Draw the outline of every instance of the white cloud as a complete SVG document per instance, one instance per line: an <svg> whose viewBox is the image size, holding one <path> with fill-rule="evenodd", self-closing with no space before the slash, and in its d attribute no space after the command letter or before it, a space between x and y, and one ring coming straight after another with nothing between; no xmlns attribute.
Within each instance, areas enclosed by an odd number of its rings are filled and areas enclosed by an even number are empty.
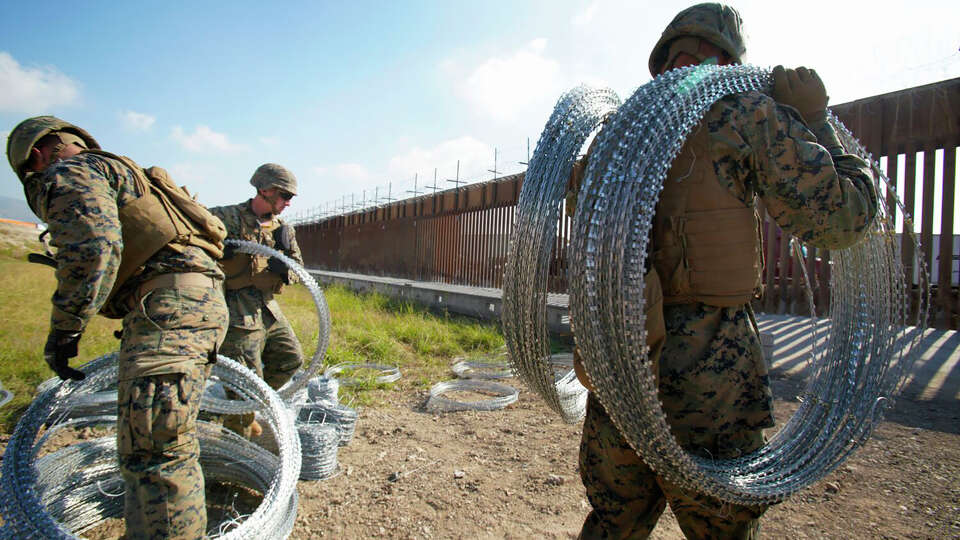
<svg viewBox="0 0 960 540"><path fill-rule="evenodd" d="M181 126L174 127L171 133L171 137L189 151L198 152L210 151L228 153L242 151L247 148L243 145L234 143L230 141L227 135L216 132L204 125L198 125L195 129L193 133L185 133Z"/></svg>
<svg viewBox="0 0 960 540"><path fill-rule="evenodd" d="M316 179L329 190L334 192L347 191L355 191L359 194L362 189L374 187L379 182L384 182L365 166L357 163L340 163L327 166L314 166L308 169L309 174Z"/></svg>
<svg viewBox="0 0 960 540"><path fill-rule="evenodd" d="M40 112L47 112L51 108L75 103L79 95L79 85L69 77L62 73L53 66L29 67L22 66L8 53L0 51L0 111L30 114Z"/></svg>
<svg viewBox="0 0 960 540"><path fill-rule="evenodd" d="M490 58L484 61L470 73L460 88L461 93L480 113L501 121L514 120L521 113L532 107L539 109L545 96L559 96L564 88L559 62L545 55L547 40L539 37L518 50L505 56Z"/></svg>
<svg viewBox="0 0 960 540"><path fill-rule="evenodd" d="M150 129L156 121L156 117L154 116L129 110L127 110L120 113L121 118L125 126L129 129L136 131L146 131Z"/></svg>
<svg viewBox="0 0 960 540"><path fill-rule="evenodd" d="M446 179L453 179L457 172L457 161L460 161L460 179L474 180L487 175L487 169L493 168L493 147L471 136L463 136L442 142L432 148L415 147L392 158L389 163L390 173L405 178L418 174L423 181L419 183L421 187L432 181L433 169L438 168L438 185Z"/></svg>
<svg viewBox="0 0 960 540"><path fill-rule="evenodd" d="M594 18L599 7L599 1L594 1L583 10L575 14L571 20L571 23L575 26L584 26L590 23Z"/></svg>
<svg viewBox="0 0 960 540"><path fill-rule="evenodd" d="M358 182L365 182L373 178L370 172L364 165L353 163L342 163L333 167L332 174L345 181Z"/></svg>
<svg viewBox="0 0 960 540"><path fill-rule="evenodd" d="M206 179L206 173L203 167L197 164L183 162L185 163L176 163L167 169L178 185L186 185L189 187L197 184Z"/></svg>

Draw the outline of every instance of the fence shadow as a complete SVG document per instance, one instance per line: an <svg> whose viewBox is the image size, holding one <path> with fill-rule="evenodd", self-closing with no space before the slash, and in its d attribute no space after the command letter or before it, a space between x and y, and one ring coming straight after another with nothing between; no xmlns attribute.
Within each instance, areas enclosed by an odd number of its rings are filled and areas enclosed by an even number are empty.
<svg viewBox="0 0 960 540"><path fill-rule="evenodd" d="M955 331L928 329L920 340L915 362L905 377L894 407L886 416L887 420L910 426L960 434L960 333ZM762 334L772 337L772 356L768 358L771 378L784 383L780 388L802 390L809 375L814 334L811 319L797 316L759 314L758 323ZM822 347L830 327L829 321L821 320L817 324L817 339ZM777 396L791 401L795 396ZM912 337L908 335L900 338L901 343Z"/></svg>

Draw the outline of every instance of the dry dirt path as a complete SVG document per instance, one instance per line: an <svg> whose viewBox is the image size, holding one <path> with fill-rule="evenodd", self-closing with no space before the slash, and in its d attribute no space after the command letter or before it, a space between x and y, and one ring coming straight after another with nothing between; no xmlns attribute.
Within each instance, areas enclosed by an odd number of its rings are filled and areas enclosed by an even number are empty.
<svg viewBox="0 0 960 540"><path fill-rule="evenodd" d="M502 411L431 414L423 411L426 393L400 386L385 395L386 403L378 408L362 410L353 442L340 450L341 475L323 482L300 482L300 509L292 538L574 538L589 508L577 472L577 451L581 426L565 424L536 396L522 388L519 401ZM960 408L955 404L937 404L901 401L865 446L825 480L768 511L763 521L762 536L768 538L960 538ZM776 383L778 422L783 423L795 408L796 386L781 380ZM656 529L653 538L682 538L669 510Z"/></svg>

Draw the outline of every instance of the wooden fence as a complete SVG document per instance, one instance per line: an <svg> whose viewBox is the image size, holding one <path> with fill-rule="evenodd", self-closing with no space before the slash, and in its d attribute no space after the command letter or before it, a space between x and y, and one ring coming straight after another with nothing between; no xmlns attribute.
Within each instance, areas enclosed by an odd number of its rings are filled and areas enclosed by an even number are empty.
<svg viewBox="0 0 960 540"><path fill-rule="evenodd" d="M374 209L341 215L297 226L297 236L308 267L330 270L497 288L501 287L514 210L524 175L520 174L388 204ZM830 107L880 162L918 228L924 259L934 279L931 324L938 328L960 328L960 298L957 291L960 238L954 235L956 198L957 152L960 141L960 78ZM798 255L777 225L767 218L764 225L765 293L755 304L758 310L770 313L808 314L808 303L803 293L801 265L807 269L819 314L825 313L829 305L829 251L810 248ZM565 292L571 219L561 213L548 286L551 292ZM908 276L916 276L913 242L904 234L900 245ZM914 291L914 310L919 297Z"/></svg>

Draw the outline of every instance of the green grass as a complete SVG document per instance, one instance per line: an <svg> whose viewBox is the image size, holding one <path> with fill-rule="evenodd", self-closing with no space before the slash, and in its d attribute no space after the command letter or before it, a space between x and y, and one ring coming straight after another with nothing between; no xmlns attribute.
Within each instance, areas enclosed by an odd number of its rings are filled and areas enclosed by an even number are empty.
<svg viewBox="0 0 960 540"><path fill-rule="evenodd" d="M449 368L453 358L462 355L476 355L497 350L504 342L498 324L433 312L410 303L393 301L379 294L358 295L339 286L324 290L332 318L331 340L324 359L326 365L347 362L383 364L400 367L402 378L395 383L383 385L370 380L353 387L341 389L341 400L357 405L377 405L394 389L413 388L423 389L454 376ZM13 401L0 408L0 432L9 433L32 399L36 386L53 375L44 362L41 353L49 329L50 299L56 284L53 269L26 262L26 253L41 250L33 232L16 235L17 240L5 242L0 252L0 320L0 383L15 394ZM313 300L304 286L288 287L278 300L301 341L307 358L311 358L316 348L318 326ZM120 328L120 321L97 317L91 322L80 343L79 360L73 360L75 365L117 349L120 342L113 337L113 331ZM2 237L8 240L12 235L0 230Z"/></svg>
<svg viewBox="0 0 960 540"><path fill-rule="evenodd" d="M497 324L461 317L435 313L411 303L394 301L380 294L356 294L344 288L335 286L326 289L325 294L331 313L332 323L331 340L324 361L327 366L344 362L381 364L399 367L403 378L397 383L423 389L452 376L449 367L453 358L461 355L491 352L503 346L504 341ZM316 338L316 317L311 298L305 287L293 287L279 297L284 311L304 345L304 351L307 356L314 354ZM353 387L340 389L342 395L362 405L376 404L383 396L383 391L393 388L392 384L382 385L370 380ZM309 331L310 341L302 341Z"/></svg>

